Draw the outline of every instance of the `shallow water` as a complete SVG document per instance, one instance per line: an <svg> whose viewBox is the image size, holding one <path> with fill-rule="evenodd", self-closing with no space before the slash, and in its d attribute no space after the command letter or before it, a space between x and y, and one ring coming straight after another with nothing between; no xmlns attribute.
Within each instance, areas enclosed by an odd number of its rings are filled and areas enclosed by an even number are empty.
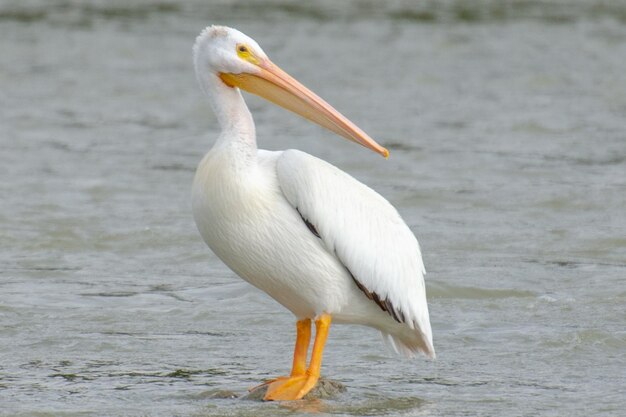
<svg viewBox="0 0 626 417"><path fill-rule="evenodd" d="M28 416L157 415L289 415L313 412L330 415L595 415L620 415L626 407L626 286L626 3L597 1L555 2L390 2L381 7L366 1L305 3L266 1L244 2L80 1L0 1L0 147L0 414ZM349 386L338 400L284 405L210 399L213 389L243 391L263 379L288 372L293 338L293 317L270 299L240 281L209 252L197 234L190 211L190 187L195 167L217 134L214 118L195 85L190 56L192 40L210 22L237 27L258 40L274 61L328 100L392 151L388 162L254 97L246 97L256 120L260 145L268 149L299 148L326 159L377 189L398 208L420 239L428 272L427 283L437 360L405 361L386 352L375 330L335 325L326 351L323 374Z"/></svg>

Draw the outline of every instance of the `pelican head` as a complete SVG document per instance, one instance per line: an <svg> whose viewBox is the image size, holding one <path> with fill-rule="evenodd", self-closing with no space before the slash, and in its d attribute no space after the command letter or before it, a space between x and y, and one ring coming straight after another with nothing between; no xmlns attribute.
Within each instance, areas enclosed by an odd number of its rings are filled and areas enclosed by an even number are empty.
<svg viewBox="0 0 626 417"><path fill-rule="evenodd" d="M362 130L318 96L289 75L270 60L256 41L237 30L222 26L209 26L199 35L194 46L194 60L196 75L203 86L202 77L209 77L229 88L238 88L266 99L311 121L343 137L375 151L387 158L389 154L388 150L377 143Z"/></svg>

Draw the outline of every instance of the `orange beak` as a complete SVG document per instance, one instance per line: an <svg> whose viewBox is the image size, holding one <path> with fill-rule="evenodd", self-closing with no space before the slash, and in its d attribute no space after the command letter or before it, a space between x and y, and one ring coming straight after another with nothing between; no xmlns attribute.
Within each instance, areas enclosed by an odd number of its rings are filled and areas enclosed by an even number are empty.
<svg viewBox="0 0 626 417"><path fill-rule="evenodd" d="M249 73L219 73L220 77L224 83L231 87L238 87L246 91L264 98L317 124L347 139L355 142L380 154L388 159L389 151L377 143L362 130L317 95L289 75L268 59L264 58L254 63L259 67L259 72L255 74Z"/></svg>

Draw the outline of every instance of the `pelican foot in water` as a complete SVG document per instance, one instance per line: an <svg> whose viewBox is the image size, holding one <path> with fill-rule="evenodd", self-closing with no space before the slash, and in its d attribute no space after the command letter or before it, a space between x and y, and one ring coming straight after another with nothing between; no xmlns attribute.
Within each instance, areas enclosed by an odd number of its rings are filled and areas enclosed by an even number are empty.
<svg viewBox="0 0 626 417"><path fill-rule="evenodd" d="M317 383L302 399L304 401L313 401L320 400L337 399L339 396L347 391L347 387L338 381L334 380L329 380L321 376ZM265 394L266 394L270 384L260 385L241 397L241 400L248 401L265 401Z"/></svg>
<svg viewBox="0 0 626 417"><path fill-rule="evenodd" d="M310 320L306 319L298 322L297 327L298 331L296 345L294 352L294 364L291 376L287 378L281 377L270 383L263 399L270 401L297 400L305 396L317 383L319 379L322 360L322 356L332 318L329 314L321 314L315 322L316 328L316 334L311 356L309 367L305 372L304 367L306 359L306 355L310 334Z"/></svg>
<svg viewBox="0 0 626 417"><path fill-rule="evenodd" d="M308 375L304 375L289 377L286 379L281 379L271 383L263 399L267 401L280 401L297 400L302 398L315 387L319 379L319 375Z"/></svg>

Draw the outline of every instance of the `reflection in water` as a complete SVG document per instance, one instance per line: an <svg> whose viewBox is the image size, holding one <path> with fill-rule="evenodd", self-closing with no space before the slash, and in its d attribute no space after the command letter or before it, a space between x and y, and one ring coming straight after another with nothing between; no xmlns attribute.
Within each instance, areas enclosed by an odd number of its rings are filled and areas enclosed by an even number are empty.
<svg viewBox="0 0 626 417"><path fill-rule="evenodd" d="M222 405L215 410L207 410L206 414L200 414L210 416L223 415L224 410L236 406L238 416L275 416L299 414L324 415L375 416L398 415L405 415L412 412L417 412L428 404L425 400L413 397L404 397L392 398L373 395L366 395L363 399L357 400L343 397L336 400L321 400L317 399L293 401L278 403L250 403L236 399L220 400Z"/></svg>

